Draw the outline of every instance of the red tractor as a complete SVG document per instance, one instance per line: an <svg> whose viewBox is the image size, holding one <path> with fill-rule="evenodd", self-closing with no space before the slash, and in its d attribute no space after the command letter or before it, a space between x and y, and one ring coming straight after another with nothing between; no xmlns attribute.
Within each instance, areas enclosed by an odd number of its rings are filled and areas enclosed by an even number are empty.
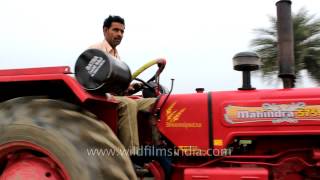
<svg viewBox="0 0 320 180"><path fill-rule="evenodd" d="M302 89L292 88L293 82L292 66L288 65L292 57L292 29L280 26L290 27L290 19L290 1L284 0L278 2L280 57L286 66L280 69L280 75L284 80L285 89L267 90L257 90L251 87L250 78L250 71L257 69L259 65L258 56L253 53L239 53L234 58L234 69L243 71L243 87L236 91L216 92L204 92L200 88L197 93L172 95L159 85L158 78L165 65L165 60L154 61L142 67L133 77L151 65L158 64L160 68L152 79L144 83L143 96L158 96L158 101L152 113L158 118L156 122L148 121L149 112L139 112L139 127L140 141L143 146L138 155L130 157L117 138L117 102L104 96L106 91L121 91L131 82L131 74L125 64L113 64L109 57L90 49L78 58L75 79L69 67L58 67L0 70L0 180L15 179L59 180L63 179L72 180L133 179L151 177L158 180L166 179L265 180L269 179L280 180L320 179L320 88L310 88ZM160 134L159 138L154 141L153 134ZM138 95L131 98L140 98Z"/></svg>

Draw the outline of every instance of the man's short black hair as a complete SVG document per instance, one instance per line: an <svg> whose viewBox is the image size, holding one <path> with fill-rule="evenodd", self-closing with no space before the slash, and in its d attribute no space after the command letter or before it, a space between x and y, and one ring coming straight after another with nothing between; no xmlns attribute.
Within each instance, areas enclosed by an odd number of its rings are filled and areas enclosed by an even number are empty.
<svg viewBox="0 0 320 180"><path fill-rule="evenodd" d="M119 16L115 16L109 15L109 17L105 19L103 26L103 28L108 27L106 28L110 28L112 23L113 22L117 22L122 24L125 25L124 19L123 18Z"/></svg>

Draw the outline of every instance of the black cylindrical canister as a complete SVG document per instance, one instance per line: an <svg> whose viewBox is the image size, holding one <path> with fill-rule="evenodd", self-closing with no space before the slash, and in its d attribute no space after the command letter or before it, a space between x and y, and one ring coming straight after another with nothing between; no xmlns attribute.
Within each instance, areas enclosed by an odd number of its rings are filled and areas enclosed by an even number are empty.
<svg viewBox="0 0 320 180"><path fill-rule="evenodd" d="M75 76L78 82L82 85L84 89L93 93L100 94L111 93L119 95L122 95L123 93L128 87L131 81L131 73L129 68L125 62L118 60L100 50L96 49L88 49L79 56L75 65Z"/></svg>

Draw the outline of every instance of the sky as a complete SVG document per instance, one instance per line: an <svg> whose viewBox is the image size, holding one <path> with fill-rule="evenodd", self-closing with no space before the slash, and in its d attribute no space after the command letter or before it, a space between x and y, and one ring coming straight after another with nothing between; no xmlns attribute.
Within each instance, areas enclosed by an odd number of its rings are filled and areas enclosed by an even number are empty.
<svg viewBox="0 0 320 180"><path fill-rule="evenodd" d="M110 15L120 15L125 19L126 27L124 37L121 44L117 47L122 60L127 63L132 72L151 60L164 57L167 61L167 65L161 76L160 83L170 89L171 79L175 79L174 93L189 93L202 86L207 91L235 90L241 86L242 80L241 72L233 71L232 57L239 52L253 50L249 46L250 40L258 36L252 31L257 28L266 28L270 27L268 16L276 16L276 0L234 0L230 1L204 0L195 1L191 0L112 0L57 0L53 1L43 0L0 0L0 7L0 69L58 66L68 65L73 69L78 56L92 44L103 40L102 26L104 19ZM320 0L292 0L292 11L297 12L302 6L318 17L317 12L320 6ZM281 88L281 84L273 85L263 80L256 74L252 79L252 85L258 89ZM304 74L303 82L296 87L313 87L316 85ZM146 79L153 74L156 68L154 67L141 74L141 79Z"/></svg>

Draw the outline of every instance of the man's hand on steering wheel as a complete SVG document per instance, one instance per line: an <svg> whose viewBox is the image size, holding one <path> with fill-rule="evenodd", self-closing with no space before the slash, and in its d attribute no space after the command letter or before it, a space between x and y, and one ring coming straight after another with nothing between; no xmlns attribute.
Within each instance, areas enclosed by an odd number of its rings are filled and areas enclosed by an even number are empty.
<svg viewBox="0 0 320 180"><path fill-rule="evenodd" d="M126 92L127 95L131 95L136 93L142 90L143 86L143 83L131 83L128 88Z"/></svg>
<svg viewBox="0 0 320 180"><path fill-rule="evenodd" d="M137 70L132 76L132 80L136 80L142 82L140 83L131 83L126 93L127 95L131 95L136 93L144 89L153 89L155 93L155 96L159 95L160 91L160 85L158 79L159 81L159 76L163 70L166 64L166 60L164 59L158 59L151 61L146 64ZM156 64L157 64L159 68L158 69L154 76L151 78L146 82L136 77L138 77L143 71ZM148 84L152 81L156 81L152 85Z"/></svg>

